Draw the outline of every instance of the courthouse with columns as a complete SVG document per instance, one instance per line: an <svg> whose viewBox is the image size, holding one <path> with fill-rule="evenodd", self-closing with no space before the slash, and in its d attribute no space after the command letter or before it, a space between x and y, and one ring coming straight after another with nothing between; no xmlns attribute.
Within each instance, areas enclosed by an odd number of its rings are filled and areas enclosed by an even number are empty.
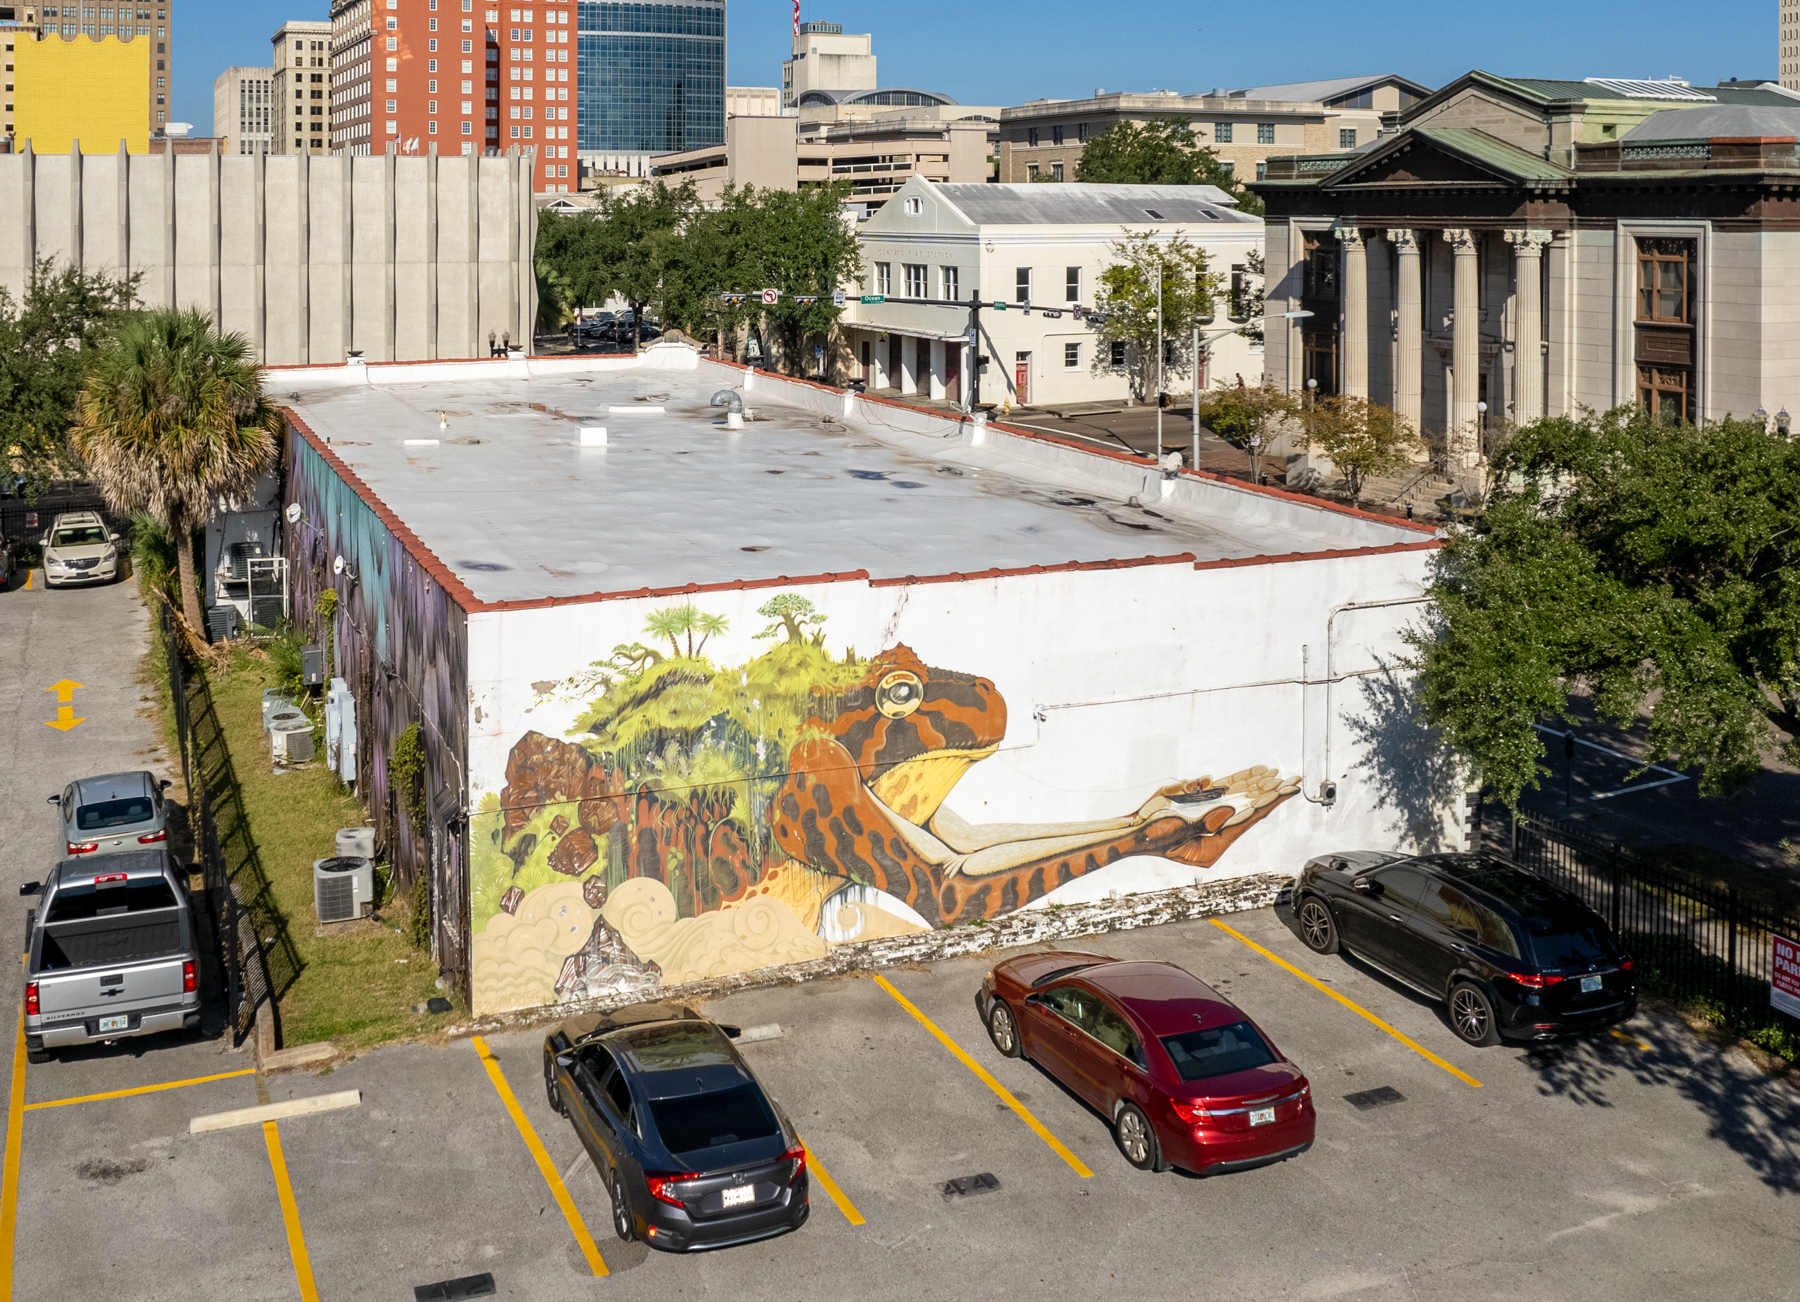
<svg viewBox="0 0 1800 1302"><path fill-rule="evenodd" d="M1445 436L1456 469L1480 461L1482 426L1636 403L1665 420L1700 421L1800 405L1800 94L1769 85L1690 86L1678 81L1508 79L1471 71L1402 114L1397 129L1353 152L1273 158L1257 191L1266 203L1267 376L1279 387L1363 396L1395 408L1423 432ZM1314 315L1278 324L1274 314L1296 308Z"/></svg>

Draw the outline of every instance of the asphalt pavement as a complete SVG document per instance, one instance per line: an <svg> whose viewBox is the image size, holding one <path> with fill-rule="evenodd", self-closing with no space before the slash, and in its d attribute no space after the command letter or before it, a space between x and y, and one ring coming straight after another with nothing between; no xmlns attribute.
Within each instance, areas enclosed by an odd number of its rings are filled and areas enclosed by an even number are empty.
<svg viewBox="0 0 1800 1302"><path fill-rule="evenodd" d="M1793 1203L1800 1190L1800 1095L1659 1018L1641 1015L1619 1033L1541 1051L1462 1046L1436 1008L1346 958L1311 955L1274 910L1097 937L1085 944L1107 954L1178 961L1242 1004L1312 1077L1320 1120L1314 1150L1279 1166L1208 1179L1133 1171L1114 1146L1103 1120L1030 1063L1002 1058L985 1039L972 999L990 957L739 994L705 1007L723 1022L782 1029L742 1051L800 1129L813 1157L812 1219L795 1235L696 1257L667 1256L613 1237L603 1188L569 1124L550 1111L541 1082L542 1029L377 1049L324 1074L259 1075L221 1040L143 1039L29 1068L14 1060L0 1238L16 1205L16 1241L0 1244L17 1298L178 1299L413 1298L415 1287L487 1273L498 1296L528 1299L858 1299L1099 1297L1595 1300L1791 1298L1800 1263ZM13 880L37 875L54 839L42 796L73 775L156 760L136 671L147 620L128 585L88 593L0 592L0 766L17 798L0 811ZM193 1134L193 1118L349 1092L353 1106ZM74 698L88 722L58 733L51 684L66 676L86 684ZM990 1174L998 1187L948 1197L948 1181ZM1345 1097L1385 1088L1398 1099L1364 1110ZM4 1004L17 1024L17 985Z"/></svg>

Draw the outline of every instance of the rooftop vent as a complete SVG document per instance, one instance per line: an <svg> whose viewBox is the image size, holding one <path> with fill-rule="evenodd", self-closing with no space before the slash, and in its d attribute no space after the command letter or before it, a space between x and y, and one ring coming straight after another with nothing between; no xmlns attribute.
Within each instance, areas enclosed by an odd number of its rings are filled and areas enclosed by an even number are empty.
<svg viewBox="0 0 1800 1302"><path fill-rule="evenodd" d="M1144 209L1148 216L1155 220L1164 220L1163 215L1156 210L1148 208Z"/></svg>
<svg viewBox="0 0 1800 1302"><path fill-rule="evenodd" d="M844 29L841 23L821 21L810 21L799 24L799 33L803 35L810 34L841 35Z"/></svg>
<svg viewBox="0 0 1800 1302"><path fill-rule="evenodd" d="M1695 89L1683 80L1672 78L1662 80L1595 78L1586 78L1584 84L1594 85L1621 97L1633 99L1650 99L1716 102L1716 97L1703 91Z"/></svg>

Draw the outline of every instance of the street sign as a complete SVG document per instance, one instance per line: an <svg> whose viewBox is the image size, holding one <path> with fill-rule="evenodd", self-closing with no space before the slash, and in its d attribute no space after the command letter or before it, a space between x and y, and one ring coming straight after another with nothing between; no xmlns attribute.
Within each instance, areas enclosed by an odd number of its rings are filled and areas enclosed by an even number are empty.
<svg viewBox="0 0 1800 1302"><path fill-rule="evenodd" d="M979 348L979 332L978 328L974 326L970 326L967 332L967 336L968 346L972 348Z"/></svg>
<svg viewBox="0 0 1800 1302"><path fill-rule="evenodd" d="M860 295L860 302L865 305L872 304L880 304L885 302L885 295L880 294Z"/></svg>
<svg viewBox="0 0 1800 1302"><path fill-rule="evenodd" d="M763 289L761 296L761 300L764 305L776 305L782 293L777 289Z"/></svg>
<svg viewBox="0 0 1800 1302"><path fill-rule="evenodd" d="M996 301L991 304L992 311L1005 311L1008 305L1002 301Z"/></svg>
<svg viewBox="0 0 1800 1302"><path fill-rule="evenodd" d="M1800 1017L1800 943L1771 932L1771 1006L1792 1016Z"/></svg>
<svg viewBox="0 0 1800 1302"><path fill-rule="evenodd" d="M845 306L846 302L846 295L844 291L840 289L833 292L832 300L835 307L841 308Z"/></svg>

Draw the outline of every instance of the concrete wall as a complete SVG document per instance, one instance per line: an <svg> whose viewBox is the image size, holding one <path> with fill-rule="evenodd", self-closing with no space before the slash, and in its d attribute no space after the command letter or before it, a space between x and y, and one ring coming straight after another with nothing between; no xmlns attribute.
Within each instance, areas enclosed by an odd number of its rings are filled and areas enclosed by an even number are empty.
<svg viewBox="0 0 1800 1302"><path fill-rule="evenodd" d="M37 260L140 273L139 300L150 306L194 307L248 338L266 364L340 363L351 349L373 362L484 356L490 331L529 347L537 300L532 255L537 220L529 185L531 157L312 156L40 155L28 151L0 157L0 284L19 297Z"/></svg>
<svg viewBox="0 0 1800 1302"><path fill-rule="evenodd" d="M1400 632L1419 612L1419 599L1430 553L1407 552L1204 569L1187 563L951 581L831 582L474 613L469 617L471 994L478 1013L569 1000L820 958L838 944L1294 867L1328 848L1459 849L1460 777L1445 760L1420 762ZM693 657L646 630L653 615L688 603L719 626ZM1335 805L1313 801L1325 779L1338 783ZM782 626L781 609L796 614L800 636Z"/></svg>

